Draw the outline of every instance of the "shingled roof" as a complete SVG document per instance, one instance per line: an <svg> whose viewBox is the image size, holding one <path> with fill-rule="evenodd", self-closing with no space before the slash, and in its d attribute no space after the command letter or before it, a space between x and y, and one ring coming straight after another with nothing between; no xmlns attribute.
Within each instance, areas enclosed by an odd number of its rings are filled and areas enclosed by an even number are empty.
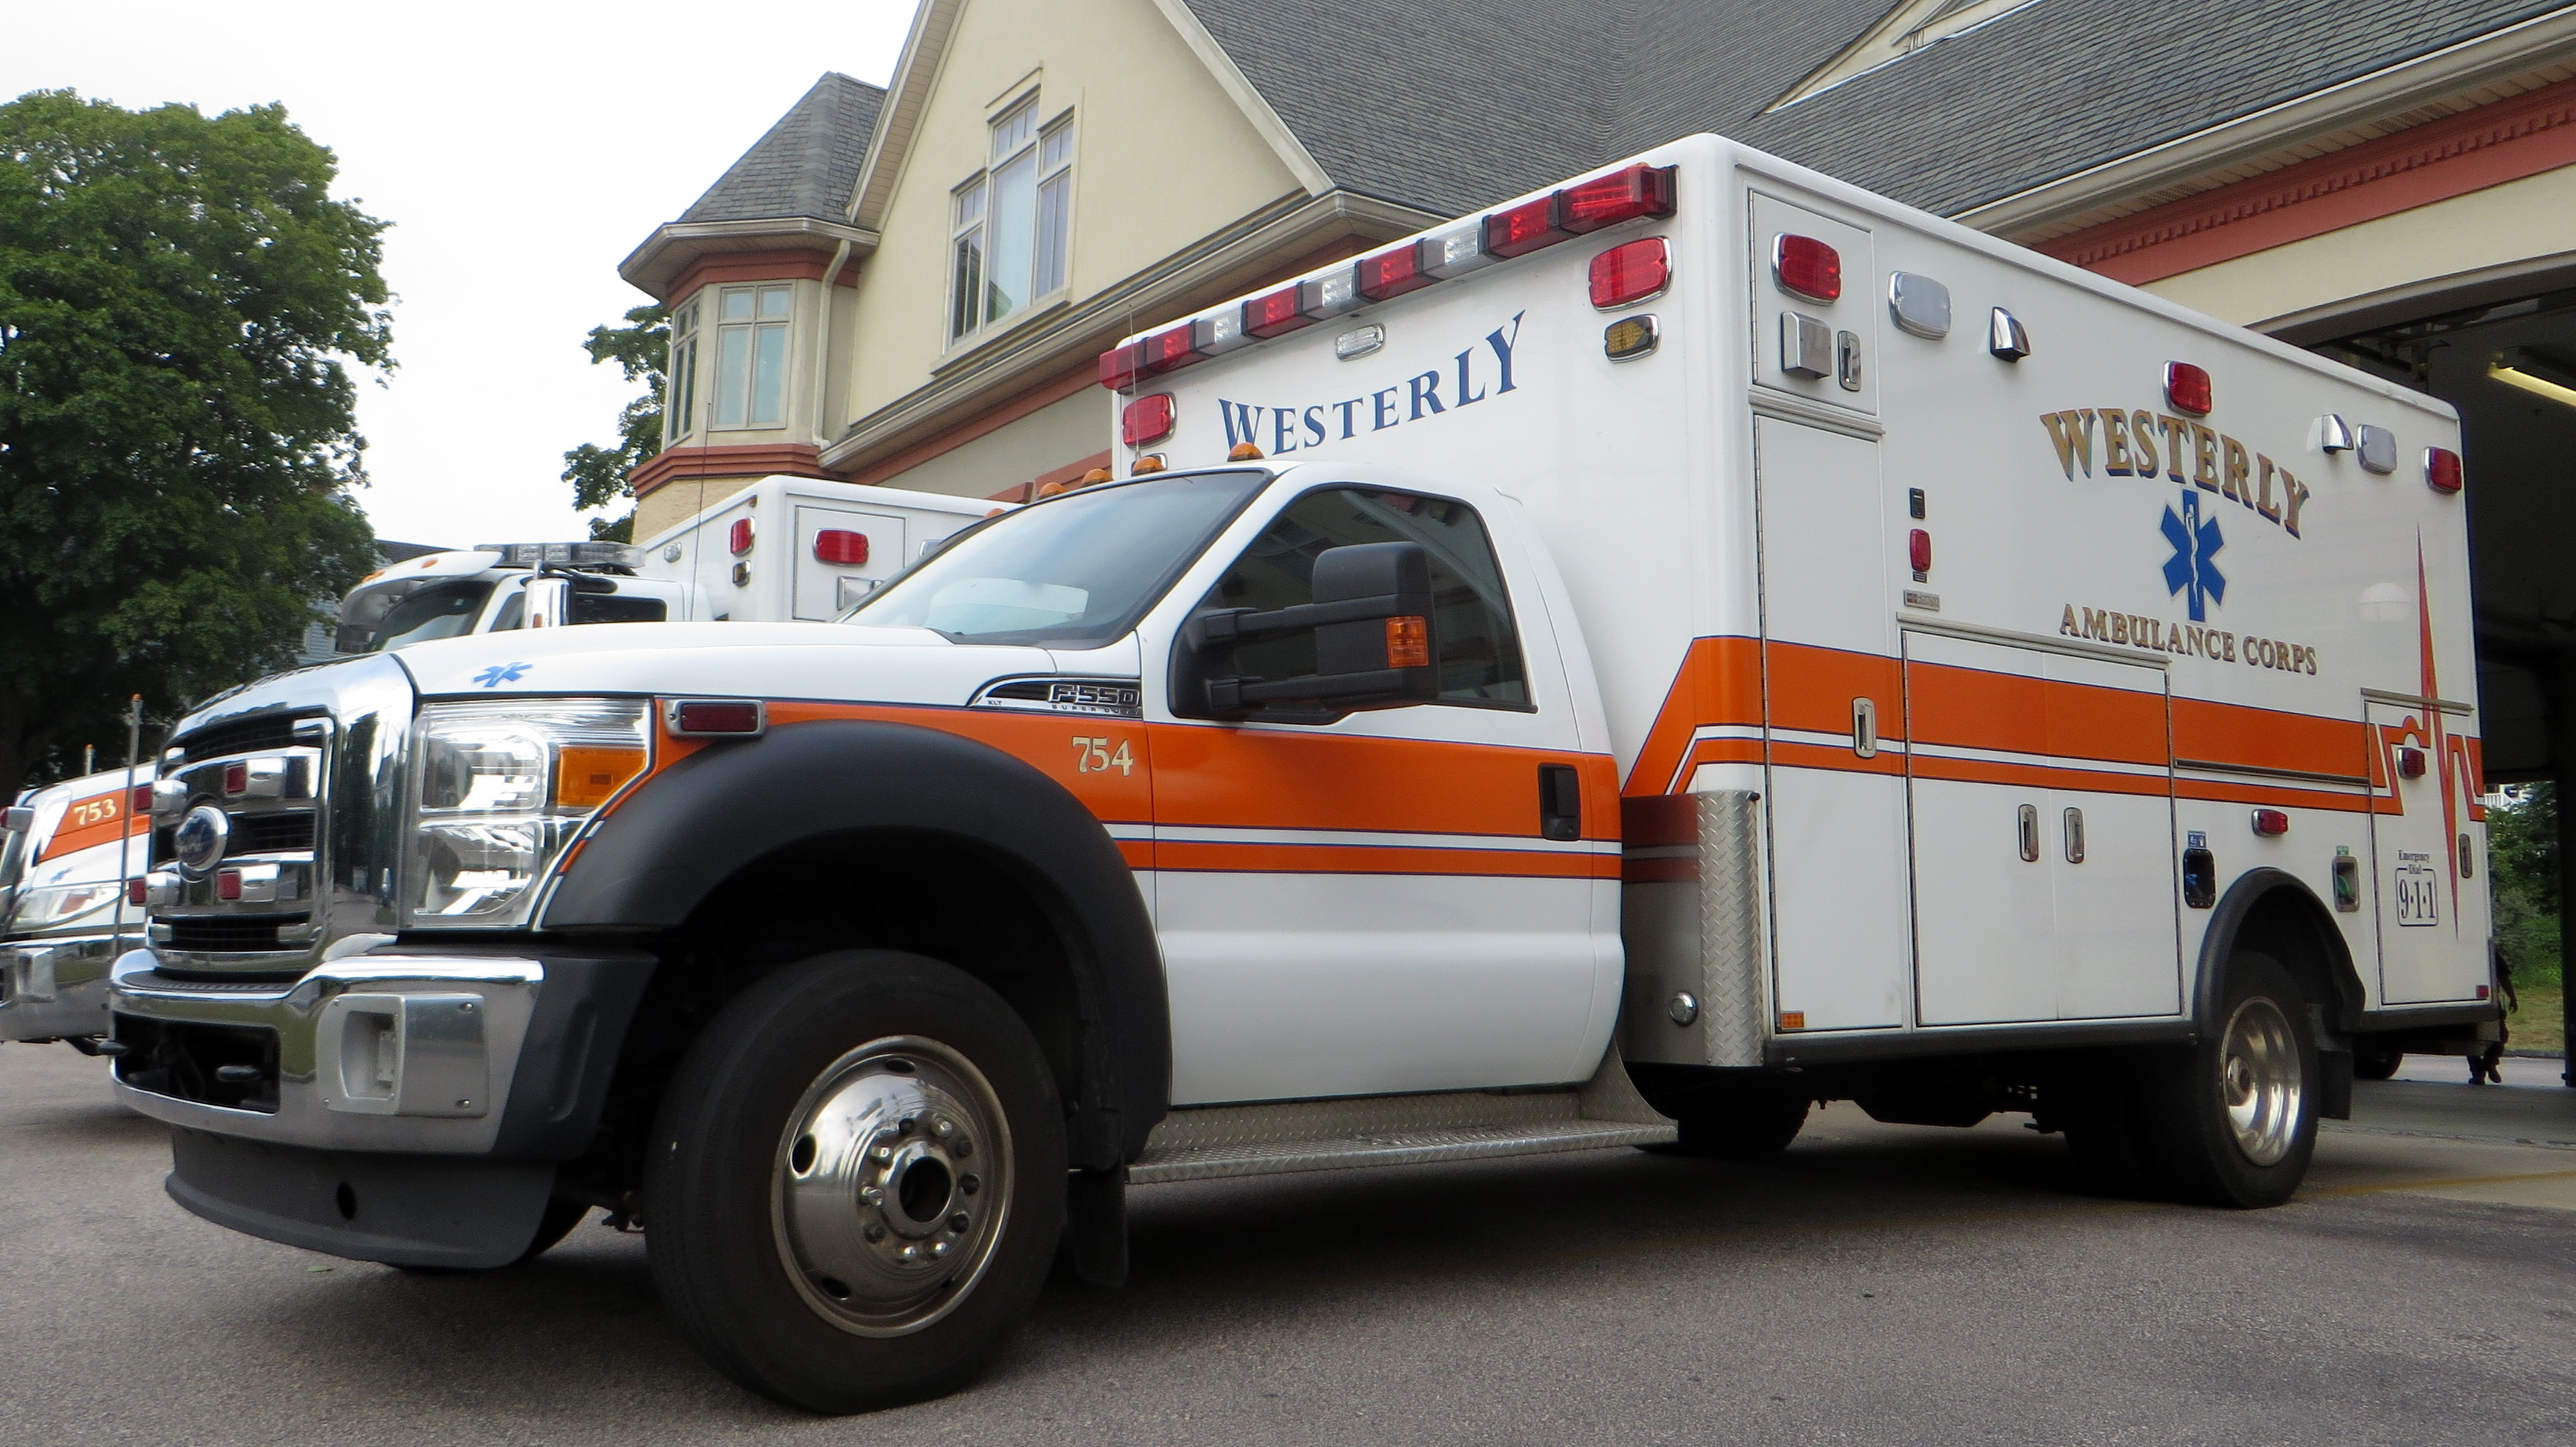
<svg viewBox="0 0 2576 1447"><path fill-rule="evenodd" d="M837 222L844 217L886 91L838 72L826 72L803 97L716 181L679 219L685 223L808 217Z"/></svg>
<svg viewBox="0 0 2576 1447"><path fill-rule="evenodd" d="M1939 213L1955 213L2557 9L2565 0L2042 0L1778 110L1770 107L1886 12L1892 0L1416 0L1355 9L1343 0L1185 0L1210 33L1337 186L1453 215L1688 133L1712 130Z"/></svg>

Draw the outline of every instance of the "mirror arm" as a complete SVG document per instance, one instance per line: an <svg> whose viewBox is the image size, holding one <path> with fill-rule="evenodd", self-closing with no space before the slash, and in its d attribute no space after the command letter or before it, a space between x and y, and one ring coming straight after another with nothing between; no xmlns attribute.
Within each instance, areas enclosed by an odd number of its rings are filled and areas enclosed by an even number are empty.
<svg viewBox="0 0 2576 1447"><path fill-rule="evenodd" d="M1196 641L1206 646L1224 646L1282 636L1335 624L1377 621L1401 611L1398 598L1388 595L1323 603L1303 604L1268 612L1240 609L1201 614L1190 623L1198 634Z"/></svg>

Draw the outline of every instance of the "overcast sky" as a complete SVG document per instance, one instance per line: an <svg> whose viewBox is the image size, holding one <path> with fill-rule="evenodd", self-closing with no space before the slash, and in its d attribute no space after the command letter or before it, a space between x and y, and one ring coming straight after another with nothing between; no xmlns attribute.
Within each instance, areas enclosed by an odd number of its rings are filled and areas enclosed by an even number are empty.
<svg viewBox="0 0 2576 1447"><path fill-rule="evenodd" d="M11 4L0 26L0 97L63 87L132 108L187 101L207 113L273 100L340 161L337 195L392 224L384 243L398 371L360 384L358 411L373 483L359 495L380 537L445 545L586 537L560 475L563 451L583 441L612 442L615 413L637 390L579 349L587 330L649 300L617 278L615 265L658 224L675 218L827 69L885 84L913 12L912 0L771 0L753 12L651 1L407 4L122 0L112 4Z"/></svg>

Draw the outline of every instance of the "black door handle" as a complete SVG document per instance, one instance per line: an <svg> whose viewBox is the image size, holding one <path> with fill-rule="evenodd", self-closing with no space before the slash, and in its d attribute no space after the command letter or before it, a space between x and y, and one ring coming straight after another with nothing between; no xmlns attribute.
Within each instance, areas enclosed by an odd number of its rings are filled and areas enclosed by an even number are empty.
<svg viewBox="0 0 2576 1447"><path fill-rule="evenodd" d="M1581 834L1581 797L1578 771L1571 765L1547 764L1538 768L1539 781L1541 836L1547 840L1570 841L1578 839Z"/></svg>

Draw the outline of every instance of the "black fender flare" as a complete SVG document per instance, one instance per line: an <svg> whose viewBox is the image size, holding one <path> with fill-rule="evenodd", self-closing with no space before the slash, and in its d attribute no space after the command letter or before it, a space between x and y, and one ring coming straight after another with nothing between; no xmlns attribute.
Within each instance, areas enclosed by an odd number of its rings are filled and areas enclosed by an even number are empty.
<svg viewBox="0 0 2576 1447"><path fill-rule="evenodd" d="M1168 994L1157 937L1132 871L1096 816L1060 784L1018 757L956 734L916 725L860 720L821 720L778 726L759 739L714 744L655 774L599 824L554 888L541 924L547 931L647 930L677 927L721 884L774 851L837 834L889 828L950 837L995 860L1025 883L1056 931L1075 976L1083 1040L1077 1098L1089 1120L1074 1143L1078 1161L1095 1140L1132 1161L1168 1107L1171 1055Z"/></svg>
<svg viewBox="0 0 2576 1447"><path fill-rule="evenodd" d="M2286 871L2268 866L2248 870L2233 882L2216 905L2200 946L2192 1005L2196 1031L2205 1036L2225 1023L2216 1019L2220 979L2247 920L2257 907L2286 894L2292 901L2288 913L2305 934L2311 934L2334 997L2313 1002L2325 1011L2325 1022L2338 1033L2350 1032L2364 1005L2359 979L2348 947L2329 910L2304 881Z"/></svg>

